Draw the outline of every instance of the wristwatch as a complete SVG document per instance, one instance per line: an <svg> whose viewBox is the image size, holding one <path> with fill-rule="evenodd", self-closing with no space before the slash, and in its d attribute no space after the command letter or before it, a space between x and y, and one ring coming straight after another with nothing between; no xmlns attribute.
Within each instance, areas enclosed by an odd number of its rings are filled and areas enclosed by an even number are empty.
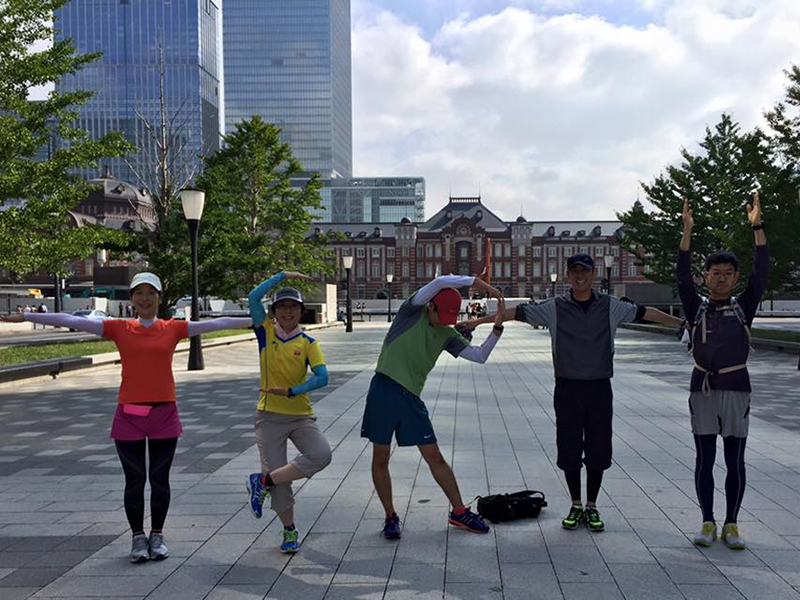
<svg viewBox="0 0 800 600"><path fill-rule="evenodd" d="M495 324L494 326L493 324L493 330L499 333L502 333L504 330L504 326Z"/></svg>
<svg viewBox="0 0 800 600"><path fill-rule="evenodd" d="M763 230L765 227L765 225L763 221L762 222L756 225L753 225L752 228L754 231L759 230Z"/></svg>

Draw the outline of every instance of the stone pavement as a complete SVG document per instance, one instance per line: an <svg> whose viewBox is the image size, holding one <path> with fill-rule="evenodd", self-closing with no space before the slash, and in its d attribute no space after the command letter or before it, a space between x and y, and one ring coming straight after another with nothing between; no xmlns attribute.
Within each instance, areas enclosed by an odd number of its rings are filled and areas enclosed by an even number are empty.
<svg viewBox="0 0 800 600"><path fill-rule="evenodd" d="M399 543L379 538L383 515L371 484L369 448L358 435L364 397L387 324L367 322L348 335L341 328L315 332L330 362L332 385L314 395L319 421L335 450L332 465L309 481L298 484L297 522L302 536L302 551L291 558L277 552L281 526L271 515L256 521L245 506L244 476L258 466L251 425L258 379L255 342L206 351L206 371L185 372L186 355L176 358L176 379L185 431L173 471L173 502L166 528L172 556L166 562L131 565L126 560L130 540L122 508L122 474L108 436L118 373L111 367L0 387L0 600L23 598L273 599L582 598L703 598L800 598L800 407L796 366L792 356L761 352L752 361L756 386L748 451L748 486L740 521L750 549L736 553L720 545L701 551L689 542L701 519L694 496L693 459L685 387L691 363L679 345L661 336L623 330L618 334L615 388L615 464L607 475L600 501L607 532L563 531L559 525L569 501L555 464L551 358L547 332L512 323L486 366L442 356L422 396L430 408L443 453L453 463L464 497L529 488L544 490L550 504L538 519L499 525L483 537L446 526L447 503L415 449L395 449L392 462L395 495L406 528ZM771 408L772 393L787 403ZM717 494L718 513L725 509L722 494ZM717 487L722 488L724 471L717 471Z"/></svg>

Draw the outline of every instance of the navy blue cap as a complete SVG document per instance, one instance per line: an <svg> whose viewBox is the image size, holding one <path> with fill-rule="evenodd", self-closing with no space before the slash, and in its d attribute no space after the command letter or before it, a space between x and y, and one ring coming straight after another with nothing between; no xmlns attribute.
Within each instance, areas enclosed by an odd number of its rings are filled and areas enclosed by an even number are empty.
<svg viewBox="0 0 800 600"><path fill-rule="evenodd" d="M304 307L304 303L301 292L296 289L287 287L280 290L276 293L273 299L272 306L273 311L276 303L283 300L291 300L296 302L300 304Z"/></svg>
<svg viewBox="0 0 800 600"><path fill-rule="evenodd" d="M594 270L594 262L590 255L583 253L578 253L568 258L567 263L567 270L571 269L575 266L581 266L588 270Z"/></svg>

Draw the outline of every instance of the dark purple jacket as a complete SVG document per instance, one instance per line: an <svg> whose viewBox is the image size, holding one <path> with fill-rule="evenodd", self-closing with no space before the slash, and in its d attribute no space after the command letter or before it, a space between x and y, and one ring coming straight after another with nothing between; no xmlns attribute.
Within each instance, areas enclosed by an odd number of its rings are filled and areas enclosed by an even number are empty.
<svg viewBox="0 0 800 600"><path fill-rule="evenodd" d="M743 326L732 310L721 311L716 309L730 305L728 301L710 300L706 314L707 344L702 343L699 328L694 339L693 354L696 364L714 372L726 367L746 363L749 352L749 341ZM769 253L768 246L756 246L753 268L744 291L736 297L746 317L749 327L752 323L762 295L766 287L769 269ZM691 327L703 299L696 291L691 272L691 256L689 251L680 251L677 264L677 274L678 290L686 319ZM730 373L711 375L710 384L713 390L751 391L748 369L744 369ZM693 369L690 391L701 391L704 373L697 369Z"/></svg>

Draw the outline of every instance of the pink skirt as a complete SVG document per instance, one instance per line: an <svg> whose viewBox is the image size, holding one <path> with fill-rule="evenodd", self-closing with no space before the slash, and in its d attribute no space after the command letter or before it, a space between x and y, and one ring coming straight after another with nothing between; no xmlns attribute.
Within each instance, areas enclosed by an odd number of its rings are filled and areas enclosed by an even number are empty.
<svg viewBox="0 0 800 600"><path fill-rule="evenodd" d="M183 431L180 421L176 402L168 402L153 407L148 416L137 416L123 412L123 405L119 404L114 415L111 431L110 438L120 441L138 441L146 438L157 439L179 438Z"/></svg>

